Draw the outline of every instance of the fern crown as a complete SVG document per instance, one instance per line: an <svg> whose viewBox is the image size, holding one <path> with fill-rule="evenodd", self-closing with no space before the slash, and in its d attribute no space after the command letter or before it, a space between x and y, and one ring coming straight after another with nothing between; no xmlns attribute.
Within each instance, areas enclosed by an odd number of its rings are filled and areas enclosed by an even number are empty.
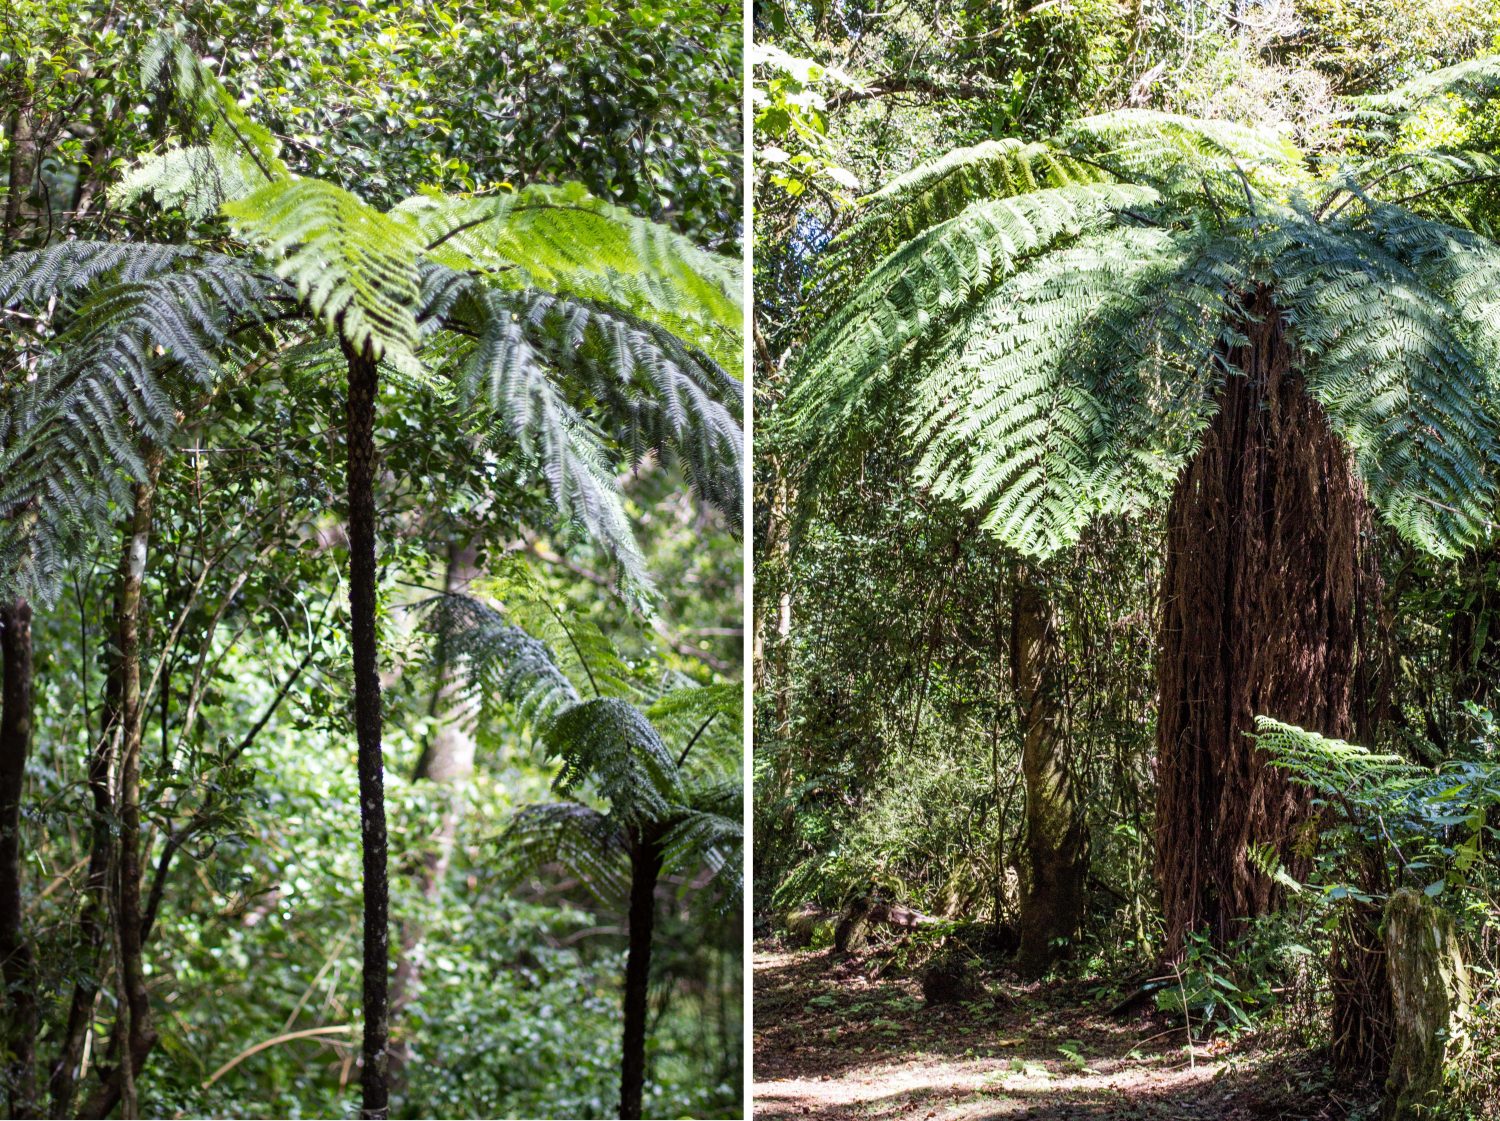
<svg viewBox="0 0 1500 1121"><path fill-rule="evenodd" d="M1248 294L1268 290L1301 362L1300 375L1350 451L1378 510L1407 540L1439 554L1456 553L1487 531L1495 502L1500 455L1495 375L1500 347L1500 247L1472 229L1440 220L1419 203L1485 165L1472 153L1434 153L1396 165L1384 156L1319 174L1285 139L1224 123L1124 110L1075 122L1048 143L992 142L954 152L868 196L825 254L821 292L825 322L797 358L783 435L808 452L811 491L858 459L861 448L895 425L916 450L916 478L944 498L981 513L985 528L1024 553L1042 558L1073 542L1091 518L1160 505L1215 413L1229 349L1243 338Z"/></svg>

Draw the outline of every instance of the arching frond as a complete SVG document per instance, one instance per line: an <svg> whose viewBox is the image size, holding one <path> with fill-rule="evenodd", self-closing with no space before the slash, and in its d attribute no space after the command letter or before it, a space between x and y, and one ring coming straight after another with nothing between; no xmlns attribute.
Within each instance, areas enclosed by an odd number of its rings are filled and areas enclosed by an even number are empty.
<svg viewBox="0 0 1500 1121"><path fill-rule="evenodd" d="M563 761L555 786L560 793L571 793L587 780L610 805L611 816L628 823L663 819L680 794L675 762L653 726L636 707L618 698L596 698L579 703L563 712L550 726L545 737L549 749Z"/></svg>
<svg viewBox="0 0 1500 1121"><path fill-rule="evenodd" d="M459 271L482 270L500 287L527 288L615 307L635 318L666 330L709 356L724 370L740 367L742 337L741 272L736 260L700 249L680 234L590 196L580 185L535 187L490 198L453 200L424 195L405 200L391 213L411 220L422 230L430 259Z"/></svg>
<svg viewBox="0 0 1500 1121"><path fill-rule="evenodd" d="M249 196L225 203L223 210L235 232L271 257L278 275L292 282L313 313L357 350L368 349L371 354L403 370L420 369L415 311L419 296L417 256L423 247L418 231L404 219L386 215L336 185L312 179L288 179L270 183Z"/></svg>
<svg viewBox="0 0 1500 1121"><path fill-rule="evenodd" d="M424 268L424 315L475 337L480 343L458 365L461 386L503 416L523 442L535 439L546 414L539 406L539 395L553 397L609 435L634 466L650 451L666 463L679 462L697 493L739 524L744 443L740 419L742 385L703 353L687 348L677 336L611 305L587 299L530 290L501 289L430 264Z"/></svg>
<svg viewBox="0 0 1500 1121"><path fill-rule="evenodd" d="M1010 276L1029 259L1117 221L1124 210L1152 205L1158 197L1150 188L1105 184L1043 190L1017 197L975 202L957 215L914 236L867 275L814 337L799 359L800 375L785 404L791 428L800 438L822 444L821 455L828 456L882 412L883 399L904 370L926 353L918 341L938 336L997 283Z"/></svg>
<svg viewBox="0 0 1500 1121"><path fill-rule="evenodd" d="M628 897L630 871L625 831L611 816L575 802L528 805L517 812L499 838L497 855L506 880L513 884L539 876L547 867L560 867L568 877L578 879L603 908L613 911L623 910Z"/></svg>
<svg viewBox="0 0 1500 1121"><path fill-rule="evenodd" d="M564 711L580 701L575 686L558 665L547 645L477 598L451 593L429 602L428 625L441 636L449 658L455 663L470 693L493 713L495 706L504 705L521 725L544 730Z"/></svg>

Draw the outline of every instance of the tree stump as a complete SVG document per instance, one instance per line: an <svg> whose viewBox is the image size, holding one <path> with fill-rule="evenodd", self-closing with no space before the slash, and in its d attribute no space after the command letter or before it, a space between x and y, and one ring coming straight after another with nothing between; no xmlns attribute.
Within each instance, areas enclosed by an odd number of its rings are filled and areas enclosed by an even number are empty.
<svg viewBox="0 0 1500 1121"><path fill-rule="evenodd" d="M1385 909L1385 944L1393 1014L1393 1047L1391 1067L1385 1089L1383 1121L1412 1121L1433 1116L1440 1103L1445 1068L1466 1047L1465 1027L1471 991L1452 919L1420 893L1403 888L1392 895Z"/></svg>

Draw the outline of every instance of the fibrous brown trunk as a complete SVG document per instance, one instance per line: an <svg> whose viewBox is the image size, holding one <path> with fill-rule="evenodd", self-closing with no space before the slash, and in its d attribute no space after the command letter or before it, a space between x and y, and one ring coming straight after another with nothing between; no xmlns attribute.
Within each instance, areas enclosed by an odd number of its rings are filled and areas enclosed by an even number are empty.
<svg viewBox="0 0 1500 1121"><path fill-rule="evenodd" d="M35 1039L39 1023L33 953L24 931L21 874L20 810L31 738L33 671L30 606L24 598L0 605L0 973L6 988L3 1040L5 1085L8 1090L9 1116L20 1118L36 1117Z"/></svg>
<svg viewBox="0 0 1500 1121"><path fill-rule="evenodd" d="M1061 685L1061 652L1055 616L1044 590L1022 569L1018 569L1012 596L1011 664L1023 731L1022 767L1026 799L1026 874L1021 904L1018 967L1024 976L1039 977L1057 959L1077 933L1083 917L1088 861L1087 830L1068 758L1067 732Z"/></svg>
<svg viewBox="0 0 1500 1121"><path fill-rule="evenodd" d="M649 826L632 831L631 844L632 869L629 906L628 952L623 1005L623 1039L620 1118L625 1119L642 1119L650 966L655 918L655 894L662 867L662 855L656 830Z"/></svg>
<svg viewBox="0 0 1500 1121"><path fill-rule="evenodd" d="M367 350L357 352L345 344L348 367L347 427L351 629L355 692L354 705L358 757L363 873L363 975L362 1118L385 1118L388 1114L388 1016L389 903L381 730L382 723L376 621L376 564L374 488L376 461L374 434L378 372L376 361Z"/></svg>
<svg viewBox="0 0 1500 1121"><path fill-rule="evenodd" d="M1335 738L1351 735L1361 599L1367 580L1369 518L1364 492L1347 453L1304 385L1284 324L1266 292L1249 295L1243 343L1224 355L1231 369L1201 449L1177 484L1168 517L1159 668L1157 860L1169 956L1180 952L1186 933L1205 929L1219 946L1234 939L1243 919L1268 912L1280 903L1278 886L1251 859L1253 845L1297 876L1306 867L1310 846L1297 844L1311 831L1309 796L1272 767L1249 736L1255 715L1267 715Z"/></svg>

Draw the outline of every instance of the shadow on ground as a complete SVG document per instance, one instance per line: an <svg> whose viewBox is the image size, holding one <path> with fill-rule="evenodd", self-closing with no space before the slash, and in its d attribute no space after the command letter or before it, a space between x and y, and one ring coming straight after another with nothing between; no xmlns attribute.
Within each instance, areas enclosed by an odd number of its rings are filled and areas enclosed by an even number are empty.
<svg viewBox="0 0 1500 1121"><path fill-rule="evenodd" d="M1355 1103L1329 1089L1313 1056L1252 1048L1198 1047L1189 1058L1182 1034L1153 1013L1113 1020L1100 1010L1100 997L1081 984L1027 985L1003 978L990 981L988 998L958 1006L928 1007L911 978L872 977L874 962L829 951L790 951L762 942L755 953L754 1088L756 1121L895 1121L984 1121L1023 1117L1040 1121L1341 1121Z"/></svg>

